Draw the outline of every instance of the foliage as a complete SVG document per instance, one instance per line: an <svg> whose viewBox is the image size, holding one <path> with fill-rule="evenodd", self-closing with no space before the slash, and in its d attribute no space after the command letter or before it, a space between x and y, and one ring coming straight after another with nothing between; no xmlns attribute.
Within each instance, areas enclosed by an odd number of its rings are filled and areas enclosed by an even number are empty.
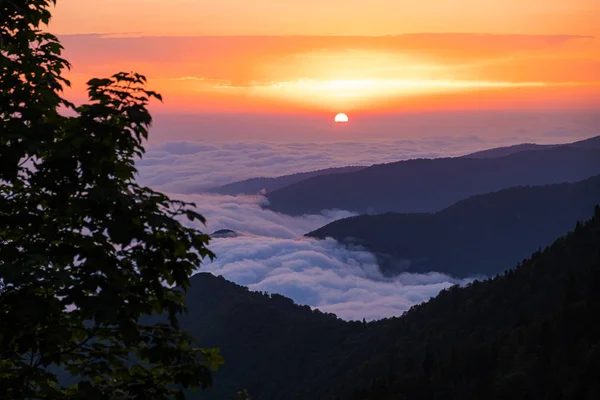
<svg viewBox="0 0 600 400"><path fill-rule="evenodd" d="M185 310L184 294L189 285L189 278L204 257L213 257L207 247L209 236L180 224L182 218L204 221L192 204L178 201L135 183L135 158L143 155L151 119L146 107L149 100L161 96L144 88L146 78L136 73L119 73L107 79L93 79L88 82L90 103L76 107L61 96L62 87L70 84L61 74L70 65L61 56L61 46L56 37L39 29L48 22L54 0L0 0L0 214L0 392L4 399L88 398L93 399L163 399L173 395L182 396L185 388L206 387L211 384L211 370L222 362L217 350L199 348L195 340L179 329L177 316ZM66 371L80 381L69 388L57 385L56 369ZM168 320L162 323L144 324L143 316L168 314Z"/></svg>
<svg viewBox="0 0 600 400"><path fill-rule="evenodd" d="M248 390L242 390L237 393L238 397L237 399L240 400L252 400L252 399L249 395L247 391Z"/></svg>

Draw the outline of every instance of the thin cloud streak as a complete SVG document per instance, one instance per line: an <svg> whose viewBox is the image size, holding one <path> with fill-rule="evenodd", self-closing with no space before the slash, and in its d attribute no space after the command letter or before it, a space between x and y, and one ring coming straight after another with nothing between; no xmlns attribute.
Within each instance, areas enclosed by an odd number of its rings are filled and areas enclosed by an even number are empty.
<svg viewBox="0 0 600 400"><path fill-rule="evenodd" d="M97 35L62 35L66 56L73 64L71 75L75 90L68 93L78 100L85 96L84 83L93 76L109 75L121 69L138 71L147 75L153 88L165 96L165 104L171 111L185 109L219 111L234 110L283 112L293 110L331 111L338 108L368 111L382 108L381 101L392 102L385 107L397 110L414 107L432 110L444 109L456 94L466 95L462 109L472 109L488 103L495 109L505 109L516 101L504 92L519 94L523 89L531 92L518 106L550 107L558 103L582 110L590 97L597 94L600 75L597 65L600 42L595 37L574 35L535 35L438 33L388 36L253 36L121 37ZM413 105L404 98L429 96L422 105ZM347 82L341 93L335 93L338 82ZM477 94L486 90L490 100Z"/></svg>

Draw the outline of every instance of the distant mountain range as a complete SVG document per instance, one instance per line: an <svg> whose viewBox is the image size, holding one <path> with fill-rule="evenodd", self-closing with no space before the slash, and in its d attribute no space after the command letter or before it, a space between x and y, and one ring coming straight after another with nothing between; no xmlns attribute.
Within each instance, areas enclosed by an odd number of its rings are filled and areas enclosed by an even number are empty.
<svg viewBox="0 0 600 400"><path fill-rule="evenodd" d="M226 195L244 195L242 194L253 195L258 194L262 192L267 193L296 183L313 177L332 174L338 174L358 171L365 168L364 166L346 166L348 167L331 168L307 172L298 173L277 177L265 178L267 177L254 178L228 184L204 190L202 192Z"/></svg>
<svg viewBox="0 0 600 400"><path fill-rule="evenodd" d="M468 198L438 212L410 214L388 213L377 215L364 215L338 220L306 235L311 237L320 238L331 237L343 243L362 246L376 255L382 272L388 276L404 272L422 273L436 271L459 277L496 274L526 257L534 249L547 246L557 237L567 232L572 226L572 221L589 219L594 205L600 202L600 174L581 182L529 187L517 187Z"/></svg>
<svg viewBox="0 0 600 400"><path fill-rule="evenodd" d="M543 185L582 180L600 173L600 136L587 141L553 147L522 151L499 157L491 157L492 153L451 158L425 159L416 159L386 164L375 165L358 171L313 177L268 193L267 198L269 202L265 207L278 212L293 215L317 213L327 209L340 209L365 214L373 214L387 212L418 213L438 211L468 197L521 185Z"/></svg>
<svg viewBox="0 0 600 400"><path fill-rule="evenodd" d="M600 399L600 381L597 374L600 369L600 265L600 205L591 221L576 225L575 231L557 240L543 252L536 252L513 269L491 279L445 290L428 302L415 306L402 316L369 323L342 321L331 315L320 313L282 296L257 293L208 274L194 275L187 299L189 312L181 318L181 325L199 339L204 347L221 347L226 363L214 376L214 388L189 395L193 399L233 399L238 390L245 388L255 400L352 400L511 399Z"/></svg>

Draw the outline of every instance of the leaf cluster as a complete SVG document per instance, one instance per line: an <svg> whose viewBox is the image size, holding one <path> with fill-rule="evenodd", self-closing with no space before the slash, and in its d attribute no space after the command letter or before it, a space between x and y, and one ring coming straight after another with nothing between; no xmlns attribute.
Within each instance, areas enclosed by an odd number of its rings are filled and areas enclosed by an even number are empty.
<svg viewBox="0 0 600 400"><path fill-rule="evenodd" d="M209 236L182 224L182 219L205 222L192 203L179 201L136 183L135 160L144 154L144 145L152 120L146 106L152 98L162 100L159 94L145 89L146 77L135 73L118 73L107 79L93 79L88 82L89 103L77 107L63 98L62 89L70 83L61 75L70 65L61 56L62 48L57 38L39 28L49 22L52 0L0 0L0 320L0 391L6 399L94 398L103 399L162 399L176 394L183 396L183 389L210 386L212 370L222 362L217 350L201 349L193 338L179 328L177 316L186 310L184 297L191 275L205 257L214 257L207 247ZM55 372L64 370L80 382L69 387L60 386ZM146 325L144 317L163 313L168 317L165 322Z"/></svg>

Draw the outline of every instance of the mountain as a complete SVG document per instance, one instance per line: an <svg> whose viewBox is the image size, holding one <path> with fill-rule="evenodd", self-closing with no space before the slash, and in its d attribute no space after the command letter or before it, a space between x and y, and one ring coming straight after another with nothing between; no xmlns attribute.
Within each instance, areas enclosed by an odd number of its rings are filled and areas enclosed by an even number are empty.
<svg viewBox="0 0 600 400"><path fill-rule="evenodd" d="M557 237L567 232L572 226L572 222L589 218L594 205L600 202L600 175L579 182L530 187L515 187L487 194L470 197L436 213L407 214L389 213L378 215L363 215L335 221L306 235L317 238L331 237L343 243L360 245L376 255L382 272L387 275L393 275L403 272L441 272L457 277L480 275L489 276L505 270L507 265L513 265L527 256L534 249L547 246Z"/></svg>
<svg viewBox="0 0 600 400"><path fill-rule="evenodd" d="M543 145L531 143L524 143L510 146L488 149L472 153L464 156L466 158L493 158L502 157L518 153L523 151L527 151L547 149L560 146L561 145Z"/></svg>
<svg viewBox="0 0 600 400"><path fill-rule="evenodd" d="M569 144L564 145L570 147L580 148L587 149L596 149L596 150L600 149L600 136L597 136L590 138Z"/></svg>
<svg viewBox="0 0 600 400"><path fill-rule="evenodd" d="M430 159L415 159L393 163L376 165L354 172L313 177L267 194L269 203L266 207L274 211L294 215L320 212L326 209L340 209L361 213L401 212L405 213L426 212L435 212L468 197L520 185L541 185L582 180L600 173L600 149L562 146L554 148L521 152L503 157L478 159L465 157Z"/></svg>
<svg viewBox="0 0 600 400"><path fill-rule="evenodd" d="M344 345L338 350L345 360L354 360L330 367L314 385L311 398L326 398L325 394L335 394L329 398L360 400L499 399L600 399L600 323L597 317L600 310L600 208L596 207L595 216L591 221L577 225L573 232L559 239L542 252L537 252L514 269L492 279L474 283L463 288L452 287L428 302L414 307L402 317L374 323L370 332L361 339L369 342L362 348ZM337 386L323 391L318 387L334 381Z"/></svg>
<svg viewBox="0 0 600 400"><path fill-rule="evenodd" d="M259 177L231 183L213 188L192 190L193 193L200 192L228 195L240 195L247 194L252 195L260 193L264 190L267 193L289 186L316 176L347 173L359 171L368 168L365 166L349 166L345 167L331 168L274 177ZM562 146L568 146L582 148L589 148L600 149L600 136L568 144L554 145L543 145L528 143L505 147L495 148L481 151L462 156L466 158L494 158L505 156L524 151L545 149Z"/></svg>
<svg viewBox="0 0 600 400"><path fill-rule="evenodd" d="M237 195L248 194L252 195L257 194L264 190L267 193L316 176L345 173L358 171L365 168L364 166L346 166L348 167L332 168L299 173L270 178L254 178L232 183L217 187L204 190L204 192L226 195Z"/></svg>
<svg viewBox="0 0 600 400"><path fill-rule="evenodd" d="M496 148L480 151L463 156L469 158L493 158L502 157L524 151L539 150L548 149L558 147L573 147L577 148L600 149L600 136L596 136L591 138L571 143L563 144L539 145L540 144L527 143L510 146Z"/></svg>
<svg viewBox="0 0 600 400"><path fill-rule="evenodd" d="M415 306L401 316L368 323L342 321L330 315L313 311L282 296L257 293L208 274L194 276L187 298L189 313L182 318L182 326L196 336L204 346L220 346L227 362L215 375L215 388L192 394L192 399L233 399L237 390L246 388L255 400L334 400L529 399L600 399L600 381L596 378L600 367L600 270L600 206L596 206L594 217L586 223L577 223L574 231L560 238L543 251L538 251L511 270L486 281L476 281L464 287L453 286L426 303Z"/></svg>
<svg viewBox="0 0 600 400"><path fill-rule="evenodd" d="M314 373L318 366L327 360L322 358L341 341L362 329L363 324L342 321L332 314L326 314L306 306L295 305L292 300L281 295L250 291L246 288L207 273L200 273L192 277L186 300L189 312L180 318L181 326L199 339L203 347L219 347L226 363L213 375L214 387L208 390L191 394L193 399L235 399L236 392L246 387L254 399L285 399L287 393L294 394L294 386L299 384L305 379L316 379Z"/></svg>

